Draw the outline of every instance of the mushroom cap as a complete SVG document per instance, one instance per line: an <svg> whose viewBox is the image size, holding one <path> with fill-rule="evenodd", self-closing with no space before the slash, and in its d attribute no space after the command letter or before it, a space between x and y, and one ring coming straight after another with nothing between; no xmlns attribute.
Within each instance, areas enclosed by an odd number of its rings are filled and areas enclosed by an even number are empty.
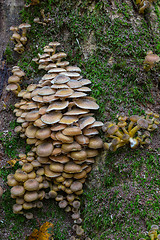
<svg viewBox="0 0 160 240"><path fill-rule="evenodd" d="M52 161L60 163L67 163L71 160L66 156L64 155L60 155L58 156L51 156L49 157Z"/></svg>
<svg viewBox="0 0 160 240"><path fill-rule="evenodd" d="M45 172L45 176L51 178L55 178L60 176L61 174L62 173L58 173L51 171L49 166L47 164L44 168Z"/></svg>
<svg viewBox="0 0 160 240"><path fill-rule="evenodd" d="M3 190L1 186L0 187L0 198L1 198L3 194Z"/></svg>
<svg viewBox="0 0 160 240"><path fill-rule="evenodd" d="M45 86L39 90L38 95L43 96L53 95L55 92L56 91L52 89L48 86Z"/></svg>
<svg viewBox="0 0 160 240"><path fill-rule="evenodd" d="M75 88L76 89L81 87L82 86L80 82L76 80L71 80L67 82L67 84L70 88L74 89Z"/></svg>
<svg viewBox="0 0 160 240"><path fill-rule="evenodd" d="M65 88L67 89L61 89L59 90L55 93L55 97L64 98L68 97L73 94L73 90L69 88Z"/></svg>
<svg viewBox="0 0 160 240"><path fill-rule="evenodd" d="M56 83L57 84L64 84L68 82L69 82L70 78L61 74L60 74L54 78L51 82L52 84Z"/></svg>
<svg viewBox="0 0 160 240"><path fill-rule="evenodd" d="M83 171L82 170L82 169L80 165L76 164L73 162L69 162L65 164L64 168L64 172L69 173L75 173Z"/></svg>
<svg viewBox="0 0 160 240"><path fill-rule="evenodd" d="M59 121L62 117L62 113L58 112L51 112L47 114L46 114L41 117L42 122L43 122L47 124L53 124L59 122Z"/></svg>
<svg viewBox="0 0 160 240"><path fill-rule="evenodd" d="M130 121L135 122L137 122L140 117L141 116L136 115L132 115L131 117L130 115Z"/></svg>
<svg viewBox="0 0 160 240"><path fill-rule="evenodd" d="M34 169L33 168L32 164L28 163L24 163L26 164L23 164L22 169L22 171L29 173L30 172Z"/></svg>
<svg viewBox="0 0 160 240"><path fill-rule="evenodd" d="M67 111L69 112L67 112L63 114L69 116L76 115L80 115L85 114L89 112L89 110L85 109L87 110L85 110L78 108L74 108L74 109Z"/></svg>
<svg viewBox="0 0 160 240"><path fill-rule="evenodd" d="M15 213L19 213L22 209L22 205L20 204L14 204L13 207L13 212Z"/></svg>
<svg viewBox="0 0 160 240"><path fill-rule="evenodd" d="M34 191L39 190L39 182L35 179L28 179L24 184L24 188L29 191Z"/></svg>
<svg viewBox="0 0 160 240"><path fill-rule="evenodd" d="M49 46L54 47L60 46L60 43L58 42L51 42L50 41Z"/></svg>
<svg viewBox="0 0 160 240"><path fill-rule="evenodd" d="M12 84L7 85L6 90L9 91L14 91L18 89L18 86L16 84L12 83Z"/></svg>
<svg viewBox="0 0 160 240"><path fill-rule="evenodd" d="M149 124L148 125L148 121L145 119L141 118L137 121L137 125L142 128L145 129L147 129Z"/></svg>
<svg viewBox="0 0 160 240"><path fill-rule="evenodd" d="M99 108L98 104L91 100L87 99L83 98L85 99L81 99L75 100L74 101L77 107L78 106L79 108L86 109L97 110Z"/></svg>
<svg viewBox="0 0 160 240"><path fill-rule="evenodd" d="M51 133L51 132L50 128L46 127L41 129L40 129L36 132L35 137L41 140L43 140L50 137Z"/></svg>
<svg viewBox="0 0 160 240"><path fill-rule="evenodd" d="M76 142L77 142L81 145L85 145L89 144L89 138L85 136L83 134L75 136L75 138Z"/></svg>
<svg viewBox="0 0 160 240"><path fill-rule="evenodd" d="M55 136L57 140L62 141L62 143L72 143L74 141L73 138L74 137L64 135L64 134L61 133L63 132L58 131Z"/></svg>
<svg viewBox="0 0 160 240"><path fill-rule="evenodd" d="M68 72L76 72L80 73L81 71L81 69L79 67L75 66L67 66L66 69Z"/></svg>
<svg viewBox="0 0 160 240"><path fill-rule="evenodd" d="M31 25L27 23L23 23L19 25L19 28L22 29L26 28L26 29L31 27Z"/></svg>
<svg viewBox="0 0 160 240"><path fill-rule="evenodd" d="M38 129L38 128L32 125L30 125L26 128L25 135L29 138L35 138L36 133Z"/></svg>
<svg viewBox="0 0 160 240"><path fill-rule="evenodd" d="M12 83L19 83L20 81L20 77L16 76L17 75L13 75L8 78L8 82L9 84Z"/></svg>
<svg viewBox="0 0 160 240"><path fill-rule="evenodd" d="M75 181L71 184L70 189L73 191L71 192L76 192L82 190L83 184L82 183L78 181Z"/></svg>
<svg viewBox="0 0 160 240"><path fill-rule="evenodd" d="M59 163L53 163L55 162L51 163L49 167L51 171L56 172L63 172L64 166L63 164Z"/></svg>
<svg viewBox="0 0 160 240"><path fill-rule="evenodd" d="M90 139L88 147L91 148L96 149L104 147L103 146L103 142L101 138L97 136L97 137L90 138Z"/></svg>
<svg viewBox="0 0 160 240"><path fill-rule="evenodd" d="M27 202L31 202L37 200L38 199L38 195L37 191L28 191L30 192L26 192L24 196L24 200Z"/></svg>
<svg viewBox="0 0 160 240"><path fill-rule="evenodd" d="M156 54L153 54L152 52L148 54L147 55L145 58L144 63L153 64L160 61L160 57Z"/></svg>
<svg viewBox="0 0 160 240"><path fill-rule="evenodd" d="M25 118L26 121L36 121L40 116L39 111L31 111L28 113L27 114Z"/></svg>
<svg viewBox="0 0 160 240"><path fill-rule="evenodd" d="M50 155L51 155L52 152L54 148L52 143L46 142L43 143L37 146L37 148L36 152L38 156L42 157L46 157Z"/></svg>
<svg viewBox="0 0 160 240"><path fill-rule="evenodd" d="M81 160L79 161L84 160L87 158L87 154L85 150L83 150L79 151L71 152L70 157L75 160Z"/></svg>
<svg viewBox="0 0 160 240"><path fill-rule="evenodd" d="M86 116L88 117L81 118L78 123L79 123L81 129L83 129L89 125L94 123L95 122L95 118L94 117Z"/></svg>
<svg viewBox="0 0 160 240"><path fill-rule="evenodd" d="M24 195L25 191L24 187L22 186L17 185L11 188L11 194L15 197L20 197Z"/></svg>
<svg viewBox="0 0 160 240"><path fill-rule="evenodd" d="M23 182L27 180L28 178L27 173L22 171L23 170L19 170L15 172L14 176L15 180L17 180L19 182Z"/></svg>
<svg viewBox="0 0 160 240"><path fill-rule="evenodd" d="M55 101L50 105L49 106L46 111L47 112L49 112L53 110L62 110L68 107L69 102L67 101Z"/></svg>
<svg viewBox="0 0 160 240"><path fill-rule="evenodd" d="M74 143L66 143L62 144L62 151L66 153L66 152L77 151L81 150L81 145L76 142L72 142Z"/></svg>
<svg viewBox="0 0 160 240"><path fill-rule="evenodd" d="M48 73L59 73L67 71L66 70L62 68L58 68L57 67L53 68L52 67L49 71L48 69Z"/></svg>
<svg viewBox="0 0 160 240"><path fill-rule="evenodd" d="M82 132L80 128L76 126L72 126L74 127L67 127L61 132L65 135L70 136L74 136L82 134Z"/></svg>
<svg viewBox="0 0 160 240"><path fill-rule="evenodd" d="M58 205L59 205L60 208L65 208L68 204L69 203L65 200L61 200L63 201L60 201Z"/></svg>

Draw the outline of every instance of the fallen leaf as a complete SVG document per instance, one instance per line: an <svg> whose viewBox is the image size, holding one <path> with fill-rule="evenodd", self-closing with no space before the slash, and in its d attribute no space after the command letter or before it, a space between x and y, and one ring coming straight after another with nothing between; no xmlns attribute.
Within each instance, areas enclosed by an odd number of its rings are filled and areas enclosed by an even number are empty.
<svg viewBox="0 0 160 240"><path fill-rule="evenodd" d="M13 168L16 163L18 161L15 159L13 159L6 162L9 163Z"/></svg>
<svg viewBox="0 0 160 240"><path fill-rule="evenodd" d="M54 233L53 230L54 225L51 223L47 222L45 223L40 227L39 231L36 229L34 229L34 230L30 236L25 239L27 240L53 240L53 238L52 238Z"/></svg>

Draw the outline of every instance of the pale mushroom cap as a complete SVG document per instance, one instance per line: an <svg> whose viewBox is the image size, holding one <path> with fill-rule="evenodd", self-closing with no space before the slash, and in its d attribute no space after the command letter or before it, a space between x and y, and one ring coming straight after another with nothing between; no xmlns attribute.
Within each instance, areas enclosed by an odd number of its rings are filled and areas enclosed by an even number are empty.
<svg viewBox="0 0 160 240"><path fill-rule="evenodd" d="M49 143L45 142L47 143L43 143L37 146L37 148L36 152L38 156L42 157L46 157L50 155L51 155L52 152L54 148L52 144L53 143Z"/></svg>
<svg viewBox="0 0 160 240"><path fill-rule="evenodd" d="M70 187L70 189L74 192L76 192L82 190L83 184L81 182L77 181L76 181L72 183Z"/></svg>
<svg viewBox="0 0 160 240"><path fill-rule="evenodd" d="M16 83L20 82L20 78L17 76L13 75L8 78L8 83Z"/></svg>
<svg viewBox="0 0 160 240"><path fill-rule="evenodd" d="M62 113L58 112L51 112L47 114L46 114L41 117L42 122L43 122L47 124L53 124L59 122L62 117Z"/></svg>
<svg viewBox="0 0 160 240"><path fill-rule="evenodd" d="M58 90L55 94L55 97L64 98L69 97L71 94L72 96L73 90L68 88L66 89L62 89Z"/></svg>
<svg viewBox="0 0 160 240"><path fill-rule="evenodd" d="M46 111L47 112L49 112L53 110L62 110L66 108L67 108L67 107L69 103L68 101L55 101L50 105L49 106Z"/></svg>
<svg viewBox="0 0 160 240"><path fill-rule="evenodd" d="M80 82L76 80L69 80L71 81L67 82L67 85L71 88L73 89L76 88L74 89L81 88L81 86L82 86Z"/></svg>
<svg viewBox="0 0 160 240"><path fill-rule="evenodd" d="M18 89L18 86L16 84L12 83L13 84L9 84L6 88L7 91L14 91Z"/></svg>
<svg viewBox="0 0 160 240"><path fill-rule="evenodd" d="M45 86L39 90L38 95L43 96L53 95L55 92L54 90L47 86Z"/></svg>
<svg viewBox="0 0 160 240"><path fill-rule="evenodd" d="M88 117L81 118L78 123L79 123L81 129L83 129L87 126L95 122L95 118L94 117L86 116Z"/></svg>
<svg viewBox="0 0 160 240"><path fill-rule="evenodd" d="M67 66L66 69L68 72L76 72L80 73L81 71L82 70L78 67L74 66Z"/></svg>
<svg viewBox="0 0 160 240"><path fill-rule="evenodd" d="M88 99L77 99L79 100L74 100L75 104L79 107L83 109L87 109L96 110L99 108L98 104L93 101L92 101Z"/></svg>
<svg viewBox="0 0 160 240"><path fill-rule="evenodd" d="M149 124L148 124L147 120L143 119L140 118L137 122L137 123L141 128L146 129L147 129Z"/></svg>
<svg viewBox="0 0 160 240"><path fill-rule="evenodd" d="M20 30L21 29L26 28L30 28L31 26L31 25L27 23L23 23L19 25Z"/></svg>
<svg viewBox="0 0 160 240"><path fill-rule="evenodd" d="M13 207L13 212L16 213L20 212L22 209L22 205L20 204L14 204Z"/></svg>
<svg viewBox="0 0 160 240"><path fill-rule="evenodd" d="M85 110L78 108L74 108L74 109L67 111L69 112L67 112L63 114L69 116L76 115L80 115L85 114L89 112L89 110L85 109L87 110Z"/></svg>

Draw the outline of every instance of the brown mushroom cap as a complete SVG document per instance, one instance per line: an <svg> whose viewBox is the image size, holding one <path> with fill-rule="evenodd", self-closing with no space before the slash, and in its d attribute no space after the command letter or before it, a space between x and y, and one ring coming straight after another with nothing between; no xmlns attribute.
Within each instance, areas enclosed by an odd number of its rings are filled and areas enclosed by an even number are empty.
<svg viewBox="0 0 160 240"><path fill-rule="evenodd" d="M57 135L55 135L57 140L62 141L62 143L72 143L74 141L72 136L67 136L63 134L62 135L62 131L61 133L60 131L55 134Z"/></svg>
<svg viewBox="0 0 160 240"><path fill-rule="evenodd" d="M26 121L35 121L40 117L39 112L40 111L32 111L28 113L27 114L25 118Z"/></svg>
<svg viewBox="0 0 160 240"><path fill-rule="evenodd" d="M24 184L24 188L29 191L35 191L39 189L39 182L35 179L31 179L27 180Z"/></svg>
<svg viewBox="0 0 160 240"><path fill-rule="evenodd" d="M62 113L58 112L51 112L47 114L46 114L41 117L42 122L43 122L47 124L53 124L59 122L62 117Z"/></svg>
<svg viewBox="0 0 160 240"><path fill-rule="evenodd" d="M38 156L42 157L46 157L50 155L51 155L51 154L53 150L53 148L54 148L52 143L49 143L45 142L47 143L43 143L39 145L38 146L36 152Z"/></svg>
<svg viewBox="0 0 160 240"><path fill-rule="evenodd" d="M64 166L63 164L59 163L51 163L49 167L51 171L56 172L63 172Z"/></svg>
<svg viewBox="0 0 160 240"><path fill-rule="evenodd" d="M23 182L27 180L28 178L27 173L26 173L21 170L19 170L15 172L14 176L15 180L17 180L19 182Z"/></svg>
<svg viewBox="0 0 160 240"><path fill-rule="evenodd" d="M69 116L76 115L80 115L85 114L89 112L89 110L85 109L87 110L85 110L78 108L74 108L74 109L67 111L69 112L67 112L63 114Z"/></svg>
<svg viewBox="0 0 160 240"><path fill-rule="evenodd" d="M24 163L26 164L23 164L22 169L22 171L29 173L30 172L34 169L33 168L32 164L28 163Z"/></svg>
<svg viewBox="0 0 160 240"><path fill-rule="evenodd" d="M80 165L76 164L73 162L69 162L65 164L64 168L64 172L69 173L75 173L83 171L82 170L82 169Z"/></svg>
<svg viewBox="0 0 160 240"><path fill-rule="evenodd" d="M74 136L82 134L82 132L80 128L75 126L71 127L67 127L61 132L65 135L70 136Z"/></svg>
<svg viewBox="0 0 160 240"><path fill-rule="evenodd" d="M70 187L70 189L74 192L76 192L82 190L83 184L81 182L77 181L76 181L72 183Z"/></svg>
<svg viewBox="0 0 160 240"><path fill-rule="evenodd" d="M77 151L81 150L81 145L76 142L72 142L74 143L66 143L62 144L62 151L66 153L66 152Z"/></svg>
<svg viewBox="0 0 160 240"><path fill-rule="evenodd" d="M37 200L38 199L38 195L37 191L28 191L30 192L26 192L24 196L24 200L27 202L31 202Z"/></svg>
<svg viewBox="0 0 160 240"><path fill-rule="evenodd" d="M35 137L41 140L43 140L50 137L51 133L51 132L50 128L47 127L45 128L40 129L36 132Z"/></svg>
<svg viewBox="0 0 160 240"><path fill-rule="evenodd" d="M47 165L44 167L45 171L45 176L50 177L48 178L53 178L58 177L62 174L60 173L58 173L51 171L48 165Z"/></svg>
<svg viewBox="0 0 160 240"><path fill-rule="evenodd" d="M25 135L29 138L35 138L36 133L38 129L38 128L32 125L30 125L26 128Z"/></svg>
<svg viewBox="0 0 160 240"><path fill-rule="evenodd" d="M75 160L81 160L79 161L84 160L87 158L87 152L84 150L80 150L82 151L78 151L72 152L70 153L70 157Z"/></svg>
<svg viewBox="0 0 160 240"><path fill-rule="evenodd" d="M58 155L60 156L51 156L49 157L52 161L62 163L68 163L70 160L67 156L63 155Z"/></svg>
<svg viewBox="0 0 160 240"><path fill-rule="evenodd" d="M22 186L17 185L11 188L11 194L15 197L20 197L24 195L25 191L24 187Z"/></svg>
<svg viewBox="0 0 160 240"><path fill-rule="evenodd" d="M104 147L103 146L103 142L101 138L99 137L92 137L94 138L90 138L89 144L88 147L91 148L96 149Z"/></svg>

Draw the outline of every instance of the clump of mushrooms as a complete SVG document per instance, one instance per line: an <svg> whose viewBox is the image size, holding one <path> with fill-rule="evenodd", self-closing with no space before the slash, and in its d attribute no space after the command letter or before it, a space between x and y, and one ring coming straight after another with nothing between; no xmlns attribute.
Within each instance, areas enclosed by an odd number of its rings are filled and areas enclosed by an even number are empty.
<svg viewBox="0 0 160 240"><path fill-rule="evenodd" d="M18 208L14 207L14 213L26 213L27 209L34 207L43 206L38 202L45 198L53 198L57 201L60 208L64 208L66 212L72 212L72 218L78 227L74 230L78 236L84 235L84 230L79 226L82 221L80 214L80 202L79 197L83 192L83 186L90 171L100 148L104 145L98 134L98 130L103 126L103 123L95 119L90 111L96 111L99 107L93 98L86 95L92 90L87 86L92 82L84 78L80 75L81 71L79 67L69 65L69 62L63 60L67 55L63 52L56 53L56 47L60 45L58 42L51 42L44 49L44 54L38 56L36 61L39 65L39 69L45 69L47 72L37 84L30 84L27 89L19 92L17 97L21 98L20 102L16 103L14 111L17 117L17 122L21 125L15 128L15 132L19 132L21 137L26 139L27 143L33 146L31 150L27 155L23 154L19 155L22 168L17 170L15 174L8 177L8 185L12 187L11 192L11 196L16 199L16 204L19 204Z"/></svg>
<svg viewBox="0 0 160 240"><path fill-rule="evenodd" d="M47 26L45 25L51 21L50 15L48 12L46 17L46 14L45 16L44 9L41 9L40 11L42 18L42 22L41 19L39 17L35 17L33 21L36 23L41 24L44 26Z"/></svg>
<svg viewBox="0 0 160 240"><path fill-rule="evenodd" d="M14 66L12 69L12 71L13 75L8 78L8 84L6 88L7 91L11 91L17 96L18 94L21 90L21 88L19 84L25 75L24 71L21 70L19 66Z"/></svg>
<svg viewBox="0 0 160 240"><path fill-rule="evenodd" d="M27 43L27 35L26 37L27 29L28 29L32 26L31 25L27 23L23 23L21 24L17 27L12 26L11 25L10 30L13 31L13 35L12 35L11 39L15 44L14 51L19 52L17 53L22 54L24 52L26 43ZM22 31L18 33L19 30Z"/></svg>
<svg viewBox="0 0 160 240"><path fill-rule="evenodd" d="M120 147L121 147L127 144L130 144L130 147L133 149L137 148L138 146L142 146L146 144L150 144L151 140L150 139L150 132L156 130L160 122L158 121L159 116L160 115L149 110L147 110L145 116L131 115L133 116L128 117L123 115L118 117L118 122L117 124L113 122L106 122L102 128L102 129L105 133L107 140L112 139L112 141L110 142L106 142L104 143L104 147L106 150L115 151Z"/></svg>

